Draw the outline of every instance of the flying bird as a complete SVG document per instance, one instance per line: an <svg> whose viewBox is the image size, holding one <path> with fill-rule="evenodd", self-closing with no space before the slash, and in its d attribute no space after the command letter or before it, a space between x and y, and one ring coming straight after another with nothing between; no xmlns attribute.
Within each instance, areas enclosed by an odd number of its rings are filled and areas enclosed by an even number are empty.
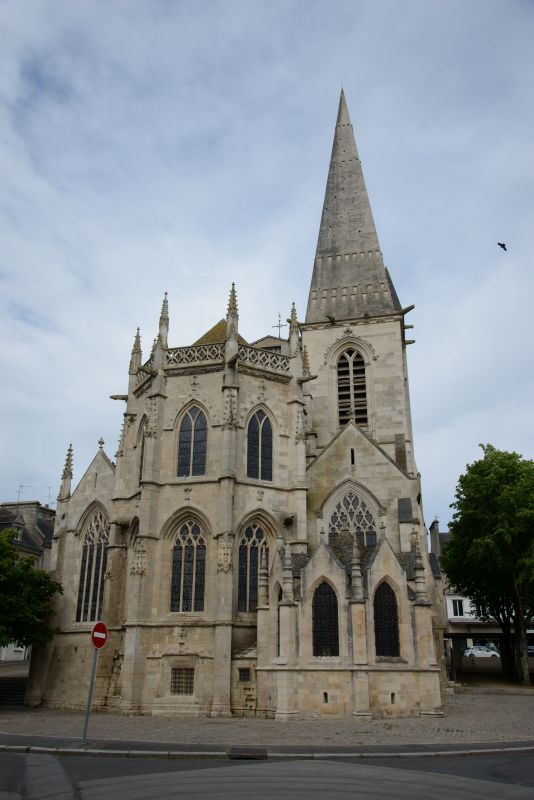
<svg viewBox="0 0 534 800"><path fill-rule="evenodd" d="M497 242L498 246L504 250L505 251L507 251L507 248L505 243L503 243Z"/></svg>

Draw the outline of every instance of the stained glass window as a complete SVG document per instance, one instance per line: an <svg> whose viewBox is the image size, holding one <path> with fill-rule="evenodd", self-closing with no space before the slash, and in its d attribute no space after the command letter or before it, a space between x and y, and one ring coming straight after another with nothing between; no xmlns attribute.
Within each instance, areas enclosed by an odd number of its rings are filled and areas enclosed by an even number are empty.
<svg viewBox="0 0 534 800"><path fill-rule="evenodd" d="M313 655L317 657L330 657L339 655L338 605L335 592L328 583L322 582L317 588L313 596L312 609L313 639Z"/></svg>
<svg viewBox="0 0 534 800"><path fill-rule="evenodd" d="M202 612L204 608L204 597L206 550L205 540L200 527L195 520L189 519L180 527L172 553L171 601L169 610L177 612Z"/></svg>
<svg viewBox="0 0 534 800"><path fill-rule="evenodd" d="M352 349L348 349L339 356L337 368L339 425L344 425L351 419L359 425L368 425L365 364L362 354Z"/></svg>
<svg viewBox="0 0 534 800"><path fill-rule="evenodd" d="M247 476L261 480L268 481L272 481L272 446L273 442L272 433L272 426L270 420L262 410L258 410L252 417L249 422L247 436Z"/></svg>
<svg viewBox="0 0 534 800"><path fill-rule="evenodd" d="M399 637L398 614L397 603L394 591L387 582L382 582L376 590L374 600L374 618L375 638L376 656L398 657L400 653Z"/></svg>
<svg viewBox="0 0 534 800"><path fill-rule="evenodd" d="M185 415L180 425L178 455L178 468L177 473L178 477L205 475L206 463L207 437L207 423L205 415L198 407L194 406Z"/></svg>
<svg viewBox="0 0 534 800"><path fill-rule="evenodd" d="M82 532L81 539L83 541L80 568L76 615L76 622L95 621L100 619L102 615L104 584L104 579L107 563L107 551L109 539L109 522L101 509L95 509L87 521Z"/></svg>
<svg viewBox="0 0 534 800"><path fill-rule="evenodd" d="M268 560L268 549L264 533L261 527L254 522L246 528L241 538L239 549L238 588L238 610L242 612L256 612L258 599L258 574L261 551L265 550Z"/></svg>

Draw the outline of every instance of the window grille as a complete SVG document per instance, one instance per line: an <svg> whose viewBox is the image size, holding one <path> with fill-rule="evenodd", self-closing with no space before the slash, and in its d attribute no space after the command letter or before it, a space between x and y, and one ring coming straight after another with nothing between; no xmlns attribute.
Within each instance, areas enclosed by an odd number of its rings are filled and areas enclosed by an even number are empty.
<svg viewBox="0 0 534 800"><path fill-rule="evenodd" d="M317 657L330 657L339 655L338 605L335 592L328 583L322 582L315 591L312 604L313 644L313 655Z"/></svg>
<svg viewBox="0 0 534 800"><path fill-rule="evenodd" d="M251 672L250 668L240 668L239 671L239 682L242 683L247 683L251 682Z"/></svg>
<svg viewBox="0 0 534 800"><path fill-rule="evenodd" d="M270 420L262 410L258 410L252 417L249 422L247 434L247 476L253 478L266 481L272 481L272 428Z"/></svg>
<svg viewBox="0 0 534 800"><path fill-rule="evenodd" d="M102 615L104 584L104 579L107 563L107 552L109 537L109 523L105 515L100 509L96 509L88 519L82 537L83 542L81 559L76 614L76 622L95 621L100 619Z"/></svg>
<svg viewBox="0 0 534 800"><path fill-rule="evenodd" d="M193 695L194 691L194 668L173 668L171 672L171 694L186 695Z"/></svg>
<svg viewBox="0 0 534 800"><path fill-rule="evenodd" d="M170 610L174 612L202 612L204 608L204 594L206 549L205 540L200 527L195 520L189 518L180 528L172 553L171 603Z"/></svg>
<svg viewBox="0 0 534 800"><path fill-rule="evenodd" d="M265 550L268 560L268 549L264 533L261 527L254 522L246 528L241 538L239 549L238 594L238 611L243 612L256 612L258 599L258 574L261 552Z"/></svg>
<svg viewBox="0 0 534 800"><path fill-rule="evenodd" d="M178 456L178 468L177 473L178 477L205 475L206 463L207 437L207 423L205 415L198 407L194 406L185 415L180 426Z"/></svg>
<svg viewBox="0 0 534 800"><path fill-rule="evenodd" d="M359 425L368 425L365 365L364 360L360 353L351 348L342 353L338 361L337 370L338 396L338 410L340 427L351 420L355 421Z"/></svg>
<svg viewBox="0 0 534 800"><path fill-rule="evenodd" d="M337 504L330 518L329 527L329 543L332 544L335 539L344 527L348 527L349 531L355 535L359 545L372 546L376 545L377 537L375 520L365 501L350 490Z"/></svg>
<svg viewBox="0 0 534 800"><path fill-rule="evenodd" d="M397 603L394 591L387 582L383 582L376 590L374 600L374 618L375 638L376 656L397 657L400 655L399 635L398 614Z"/></svg>

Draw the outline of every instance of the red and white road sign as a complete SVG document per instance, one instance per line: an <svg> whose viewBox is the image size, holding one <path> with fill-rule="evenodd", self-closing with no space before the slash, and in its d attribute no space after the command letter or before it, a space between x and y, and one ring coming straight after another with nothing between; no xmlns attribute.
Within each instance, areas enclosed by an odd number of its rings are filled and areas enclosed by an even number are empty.
<svg viewBox="0 0 534 800"><path fill-rule="evenodd" d="M108 636L108 630L106 625L102 622L97 622L94 626L92 631L91 638L92 643L95 648L98 649L102 648L106 643Z"/></svg>

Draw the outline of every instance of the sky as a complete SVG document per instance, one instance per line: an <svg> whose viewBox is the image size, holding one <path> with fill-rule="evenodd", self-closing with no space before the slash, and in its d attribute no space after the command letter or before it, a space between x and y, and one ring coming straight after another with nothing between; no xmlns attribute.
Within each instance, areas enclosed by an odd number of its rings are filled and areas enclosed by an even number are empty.
<svg viewBox="0 0 534 800"><path fill-rule="evenodd" d="M137 325L141 328L144 358L148 356L157 327L164 290L170 298L170 346L188 345L225 315L230 284L237 283L241 334L250 342L272 331L279 312L285 320L293 301L304 320L341 84L346 95L384 259L403 305L416 304L408 319L416 341L408 351L415 452L422 479L425 520L448 524L457 478L480 455L479 442L534 457L534 364L532 334L534 206L534 3L529 0L159 0L26 0L22 3L0 0L0 366L3 379L0 420L0 501L37 499L54 505L68 444L74 448L74 484L80 479L103 438L111 459L117 448L124 404L108 399L127 390L129 358Z"/></svg>

